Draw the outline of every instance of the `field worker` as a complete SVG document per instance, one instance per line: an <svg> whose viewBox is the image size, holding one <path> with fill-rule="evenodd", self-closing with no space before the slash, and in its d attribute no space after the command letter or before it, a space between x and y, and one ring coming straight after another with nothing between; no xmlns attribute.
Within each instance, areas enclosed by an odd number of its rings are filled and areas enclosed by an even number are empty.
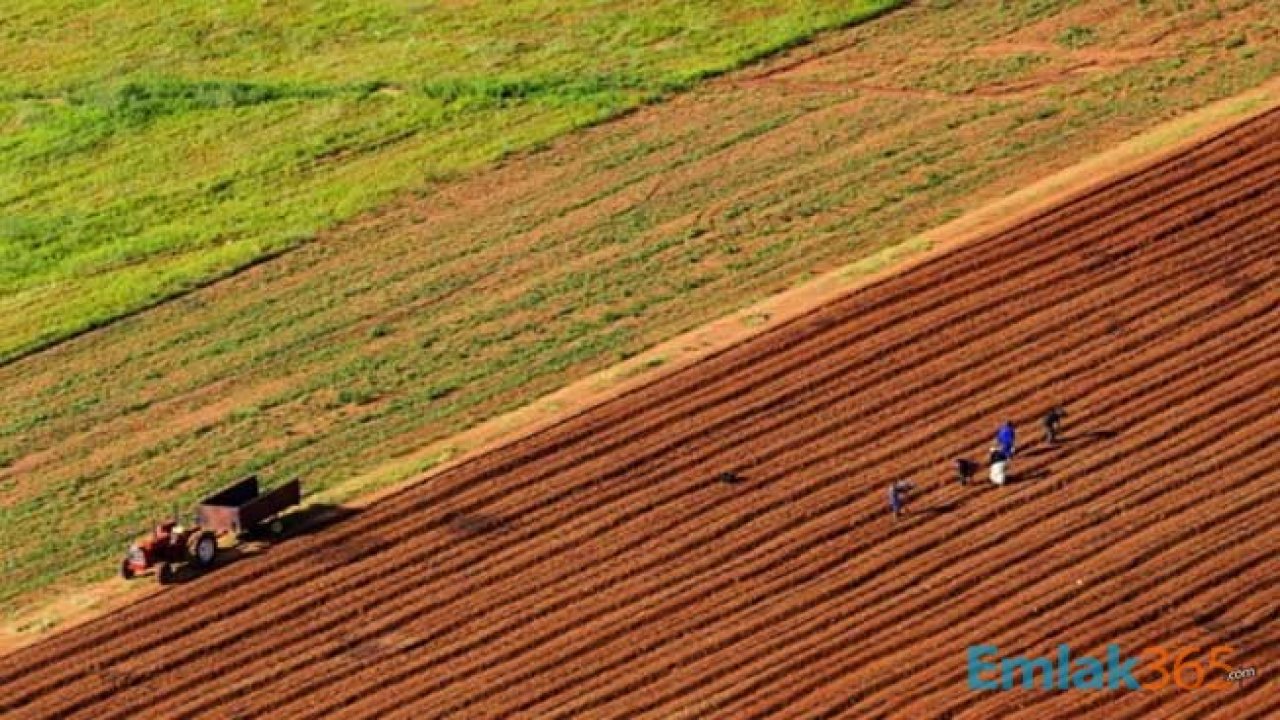
<svg viewBox="0 0 1280 720"><path fill-rule="evenodd" d="M996 444L1001 450L1007 459L1013 458L1015 451L1015 432L1012 420L1006 420L999 428L996 435Z"/></svg>
<svg viewBox="0 0 1280 720"><path fill-rule="evenodd" d="M725 471L720 473L717 477L720 482L727 484L736 484L742 481L742 478L736 473L732 471Z"/></svg>
<svg viewBox="0 0 1280 720"><path fill-rule="evenodd" d="M909 481L903 480L892 483L889 489L889 505L896 521L905 511L905 507L909 493L915 486Z"/></svg>
<svg viewBox="0 0 1280 720"><path fill-rule="evenodd" d="M958 458L955 462L958 480L961 485L966 486L971 482L978 469L978 464L966 458Z"/></svg>
<svg viewBox="0 0 1280 720"><path fill-rule="evenodd" d="M1053 446L1056 442L1062 419L1068 414L1062 406L1055 406L1045 414L1042 420L1044 432L1044 438L1046 445Z"/></svg>
<svg viewBox="0 0 1280 720"><path fill-rule="evenodd" d="M998 486L1003 486L1006 481L1008 469L1009 457L999 446L993 446L989 454L990 472L990 478L993 483Z"/></svg>

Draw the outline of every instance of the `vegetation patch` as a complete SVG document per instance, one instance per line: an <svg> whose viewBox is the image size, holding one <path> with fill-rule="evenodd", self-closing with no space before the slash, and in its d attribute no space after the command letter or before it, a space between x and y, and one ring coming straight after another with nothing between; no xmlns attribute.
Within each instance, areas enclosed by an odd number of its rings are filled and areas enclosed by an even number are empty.
<svg viewBox="0 0 1280 720"><path fill-rule="evenodd" d="M744 14L733 1L692 4L670 0L624 6L575 0L549 7L531 3L452 3L445 7L398 1L234 3L173 7L20 0L1 9L0 96L0 362L105 323L296 246L406 189L421 190L522 150L541 147L564 132L603 120L809 38L816 32L857 22L900 4L898 0L763 2Z"/></svg>

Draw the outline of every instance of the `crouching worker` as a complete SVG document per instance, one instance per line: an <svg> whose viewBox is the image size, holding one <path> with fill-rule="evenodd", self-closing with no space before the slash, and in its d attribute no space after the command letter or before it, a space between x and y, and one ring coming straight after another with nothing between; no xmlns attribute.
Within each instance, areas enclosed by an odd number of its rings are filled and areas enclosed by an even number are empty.
<svg viewBox="0 0 1280 720"><path fill-rule="evenodd" d="M990 471L990 479L992 483L998 486L1003 486L1006 482L1008 469L1009 457L1001 447L997 446L992 448L989 455Z"/></svg>
<svg viewBox="0 0 1280 720"><path fill-rule="evenodd" d="M889 489L889 505L896 521L906 510L906 504L909 498L909 493L914 487L912 482L905 480L892 483Z"/></svg>
<svg viewBox="0 0 1280 720"><path fill-rule="evenodd" d="M1062 419L1067 416L1066 410L1061 406L1055 406L1045 414L1042 420L1042 424L1044 431L1044 440L1046 445L1051 447L1055 445L1061 428Z"/></svg>

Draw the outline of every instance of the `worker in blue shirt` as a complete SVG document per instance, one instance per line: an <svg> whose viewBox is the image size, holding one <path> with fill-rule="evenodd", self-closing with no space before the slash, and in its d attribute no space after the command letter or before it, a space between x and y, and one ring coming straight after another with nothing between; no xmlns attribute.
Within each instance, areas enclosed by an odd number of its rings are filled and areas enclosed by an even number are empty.
<svg viewBox="0 0 1280 720"><path fill-rule="evenodd" d="M1015 453L1015 432L1012 420L1006 420L999 428L996 435L996 445L1002 451L1006 458L1011 459Z"/></svg>
<svg viewBox="0 0 1280 720"><path fill-rule="evenodd" d="M889 489L889 502L890 508L896 521L904 512L909 493L914 487L912 482L905 480L892 483Z"/></svg>

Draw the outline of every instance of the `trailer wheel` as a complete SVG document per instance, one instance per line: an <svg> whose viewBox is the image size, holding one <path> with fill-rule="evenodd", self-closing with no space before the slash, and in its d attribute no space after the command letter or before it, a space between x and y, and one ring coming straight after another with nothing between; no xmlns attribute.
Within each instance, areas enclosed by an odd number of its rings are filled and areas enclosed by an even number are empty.
<svg viewBox="0 0 1280 720"><path fill-rule="evenodd" d="M171 565L168 563L161 563L157 568L156 577L158 585L166 585L173 581L173 571Z"/></svg>
<svg viewBox="0 0 1280 720"><path fill-rule="evenodd" d="M212 565L216 557L217 551L217 542L216 537L212 532L202 531L192 536L188 543L188 553L190 561L198 567L203 569Z"/></svg>
<svg viewBox="0 0 1280 720"><path fill-rule="evenodd" d="M276 518L269 523L268 528L269 532L274 536L279 536L283 534L284 529L283 520Z"/></svg>
<svg viewBox="0 0 1280 720"><path fill-rule="evenodd" d="M135 574L128 558L125 558L121 564L120 573L123 579L130 580L134 578Z"/></svg>

